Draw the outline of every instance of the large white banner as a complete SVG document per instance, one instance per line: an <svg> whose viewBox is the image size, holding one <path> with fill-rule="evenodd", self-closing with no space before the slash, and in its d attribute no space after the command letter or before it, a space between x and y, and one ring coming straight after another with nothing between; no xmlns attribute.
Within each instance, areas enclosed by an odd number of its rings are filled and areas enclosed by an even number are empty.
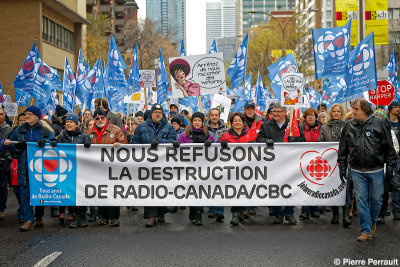
<svg viewBox="0 0 400 267"><path fill-rule="evenodd" d="M32 205L122 206L265 206L288 205L314 205L319 206L344 205L346 183L341 181L338 174L337 159L338 143L279 143L272 147L257 143L243 144L229 144L226 149L217 144L207 147L201 144L182 144L178 149L169 144L161 144L154 150L148 145L126 145L116 148L111 145L92 145L89 149L79 145L59 144L56 149L48 146L42 149L37 147L35 143L29 143L28 150L29 171Z"/></svg>

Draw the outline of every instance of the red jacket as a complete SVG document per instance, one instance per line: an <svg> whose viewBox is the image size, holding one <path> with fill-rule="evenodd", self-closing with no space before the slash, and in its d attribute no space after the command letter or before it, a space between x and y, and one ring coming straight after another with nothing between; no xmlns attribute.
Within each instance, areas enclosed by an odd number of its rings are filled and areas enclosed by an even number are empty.
<svg viewBox="0 0 400 267"><path fill-rule="evenodd" d="M305 122L302 122L304 123L300 125L300 134L301 132L304 136L306 140L306 142L318 142L319 135L320 131L321 125L319 121L316 121L316 126L312 128Z"/></svg>
<svg viewBox="0 0 400 267"><path fill-rule="evenodd" d="M227 143L244 143L243 140L246 136L247 131L246 130L244 126L240 135L240 137L231 127L229 130L222 134L221 138L220 138L219 142L223 141L227 141Z"/></svg>

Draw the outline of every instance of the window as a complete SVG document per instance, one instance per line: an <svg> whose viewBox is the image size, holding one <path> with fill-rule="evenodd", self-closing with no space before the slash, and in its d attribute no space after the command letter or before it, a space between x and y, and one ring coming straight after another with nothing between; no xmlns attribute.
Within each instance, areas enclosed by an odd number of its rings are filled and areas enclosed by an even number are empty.
<svg viewBox="0 0 400 267"><path fill-rule="evenodd" d="M326 6L328 7L332 7L332 0L326 0Z"/></svg>
<svg viewBox="0 0 400 267"><path fill-rule="evenodd" d="M331 21L327 21L326 23L326 27L329 28L333 27L332 26L332 22Z"/></svg>
<svg viewBox="0 0 400 267"><path fill-rule="evenodd" d="M326 10L326 16L327 18L331 18L332 16L332 11L330 10Z"/></svg>
<svg viewBox="0 0 400 267"><path fill-rule="evenodd" d="M57 46L68 50L73 51L74 49L74 33L45 17L43 17L42 20L43 26L42 30L42 34L43 40L44 40Z"/></svg>
<svg viewBox="0 0 400 267"><path fill-rule="evenodd" d="M400 19L400 9L398 8L394 8L393 11L393 19Z"/></svg>

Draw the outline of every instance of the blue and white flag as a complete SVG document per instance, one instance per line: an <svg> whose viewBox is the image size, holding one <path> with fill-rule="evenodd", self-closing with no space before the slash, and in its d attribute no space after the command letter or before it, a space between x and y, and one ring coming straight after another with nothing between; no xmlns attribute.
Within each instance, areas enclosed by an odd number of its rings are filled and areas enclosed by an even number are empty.
<svg viewBox="0 0 400 267"><path fill-rule="evenodd" d="M256 104L260 107L260 111L262 111L266 109L266 104L267 96L265 91L266 89L263 85L261 77L259 70L258 72L257 81L255 93L256 95Z"/></svg>
<svg viewBox="0 0 400 267"><path fill-rule="evenodd" d="M274 92L275 96L279 101L280 103L281 99L281 85L282 77L283 73L290 72L294 73L292 72L298 73L298 69L292 52L276 62L267 67L267 69L269 72L268 76L271 81L271 87Z"/></svg>
<svg viewBox="0 0 400 267"><path fill-rule="evenodd" d="M29 106L29 103L32 97L32 96L29 92L22 90L16 90L16 94L15 101L18 107L19 106Z"/></svg>
<svg viewBox="0 0 400 267"><path fill-rule="evenodd" d="M271 99L272 97L270 91L267 87L264 86L264 90L266 98L267 99Z"/></svg>
<svg viewBox="0 0 400 267"><path fill-rule="evenodd" d="M347 64L349 57L351 23L351 19L344 26L333 28L328 28L312 29L314 52L315 68L316 78L320 79L331 76L345 75L347 68Z"/></svg>
<svg viewBox="0 0 400 267"><path fill-rule="evenodd" d="M140 78L139 71L138 54L137 47L137 43L135 40L135 45L133 54L132 59L128 82L129 88L129 94L133 94L139 92L140 92L140 85L139 76Z"/></svg>
<svg viewBox="0 0 400 267"><path fill-rule="evenodd" d="M63 89L63 84L60 79L56 69L53 68L49 66L43 62L44 69L46 76L47 83L48 83L51 89L51 91L62 91Z"/></svg>
<svg viewBox="0 0 400 267"><path fill-rule="evenodd" d="M250 71L245 81L245 84L244 88L245 88L244 92L244 98L246 102L252 100L252 84L251 86L252 76ZM239 97L243 97L243 96L239 96Z"/></svg>
<svg viewBox="0 0 400 267"><path fill-rule="evenodd" d="M209 110L210 112L211 106L211 96L213 95L201 95L201 97L203 112L204 114L208 114Z"/></svg>
<svg viewBox="0 0 400 267"><path fill-rule="evenodd" d="M184 42L182 39L181 45L181 49L180 56L186 56L184 44Z"/></svg>
<svg viewBox="0 0 400 267"><path fill-rule="evenodd" d="M167 91L170 85L163 58L162 53L160 47L159 53L159 57L157 77L157 102L161 104L165 103L167 99Z"/></svg>
<svg viewBox="0 0 400 267"><path fill-rule="evenodd" d="M114 38L111 34L110 38L109 49L107 63L107 67L106 71L104 75L105 76L106 96L110 103L112 110L116 111L121 109L121 105L123 106L123 98L129 94L129 89L128 84L125 77L124 70L127 69L123 59L121 56Z"/></svg>
<svg viewBox="0 0 400 267"><path fill-rule="evenodd" d="M43 103L47 103L50 98L51 94L51 90L49 84L47 80L46 72L50 72L50 70L39 58L40 64L35 72L34 87L33 86L32 96L33 96L38 100L42 101Z"/></svg>
<svg viewBox="0 0 400 267"><path fill-rule="evenodd" d="M64 94L63 99L63 106L67 109L69 113L73 113L74 109L74 100L76 85L76 80L75 80L73 72L68 60L66 56L65 58L65 66L64 70L63 87Z"/></svg>
<svg viewBox="0 0 400 267"><path fill-rule="evenodd" d="M247 54L248 40L248 34L247 34L237 52L230 65L228 71L227 69L227 73L231 80L231 87L232 89L237 88L241 86L245 77L246 67Z"/></svg>
<svg viewBox="0 0 400 267"><path fill-rule="evenodd" d="M189 107L190 106L189 101L189 97L181 97L181 99L180 97L178 101L179 105L181 105L187 107Z"/></svg>
<svg viewBox="0 0 400 267"><path fill-rule="evenodd" d="M85 80L87 76L86 69L86 67L84 63L82 57L82 53L80 48L79 52L77 68L76 75L76 86L75 95L83 105L86 101L85 97L88 95L86 93L82 91L82 87Z"/></svg>
<svg viewBox="0 0 400 267"><path fill-rule="evenodd" d="M100 56L91 70L90 70L88 75L83 84L82 89L86 101L81 104L85 104L86 109L92 110L91 109L92 99L102 97L104 87L102 69L101 63L101 59Z"/></svg>
<svg viewBox="0 0 400 267"><path fill-rule="evenodd" d="M199 107L198 96L189 96L190 106L192 113L194 112L198 112L200 111Z"/></svg>
<svg viewBox="0 0 400 267"><path fill-rule="evenodd" d="M388 69L389 73L389 79L388 79L391 84L393 84L395 91L395 95L397 100L400 100L400 91L398 86L397 77L398 70L397 61L397 57L394 49L390 60L386 68Z"/></svg>
<svg viewBox="0 0 400 267"><path fill-rule="evenodd" d="M218 52L215 39L214 39L210 49L209 52L209 54L213 53L217 53Z"/></svg>
<svg viewBox="0 0 400 267"><path fill-rule="evenodd" d="M320 98L319 94L312 86L308 85L308 94L310 106L315 109L317 109L319 104Z"/></svg>
<svg viewBox="0 0 400 267"><path fill-rule="evenodd" d="M25 61L22 65L20 70L17 75L13 83L13 84L17 91L20 90L27 91L28 93L32 93L34 85L35 71L35 67L39 65L40 65L40 57L39 52L36 47L36 40L33 44L31 49L26 57Z"/></svg>
<svg viewBox="0 0 400 267"><path fill-rule="evenodd" d="M347 87L346 91L345 96L350 97L348 96L359 95L363 93L361 92L372 90L377 88L377 79L375 57L374 37L373 32L361 41L357 47L350 52L349 63L348 62L349 67L348 71L345 76L345 80Z"/></svg>

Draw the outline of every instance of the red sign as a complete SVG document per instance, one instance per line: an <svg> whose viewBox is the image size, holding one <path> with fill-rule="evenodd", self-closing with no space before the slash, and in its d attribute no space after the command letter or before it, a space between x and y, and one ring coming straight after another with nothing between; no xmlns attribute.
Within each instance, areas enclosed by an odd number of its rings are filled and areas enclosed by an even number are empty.
<svg viewBox="0 0 400 267"><path fill-rule="evenodd" d="M394 86L386 80L381 80L377 82L377 89L371 90L367 93L369 93L369 100L376 105L382 105L386 106L390 104L394 99L395 95Z"/></svg>

